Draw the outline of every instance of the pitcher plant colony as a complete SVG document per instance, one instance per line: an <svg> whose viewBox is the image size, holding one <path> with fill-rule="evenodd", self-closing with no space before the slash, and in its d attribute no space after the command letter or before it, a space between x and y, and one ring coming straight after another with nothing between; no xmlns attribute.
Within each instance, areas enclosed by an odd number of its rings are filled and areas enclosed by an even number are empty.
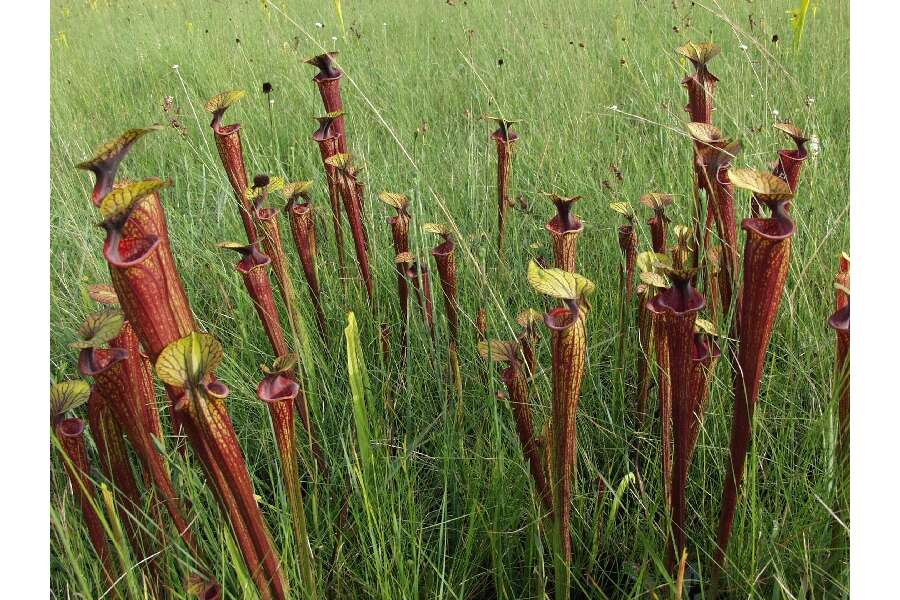
<svg viewBox="0 0 900 600"><path fill-rule="evenodd" d="M319 153L306 172L248 176L242 140L259 134L222 120L246 93L226 90L207 101L212 136L246 239L217 245L236 254L235 268L260 321L240 324L263 332L269 343L261 373L252 381L221 381L215 373L230 351L195 318L184 284L176 266L180 240L169 238L165 197L173 192L173 180L152 176L135 181L118 177L119 166L144 137L163 129L157 125L127 130L77 166L95 176L89 201L97 208L110 284L92 284L88 295L98 306L87 317L73 345L81 378L51 386L51 432L92 551L113 594L121 594L123 570L115 545L123 541L151 595L168 598L188 592L204 599L242 595L216 581L219 557L202 555L192 523L198 511L213 511L226 527L234 557L261 599L338 597L345 582L333 575L345 535L360 535L346 524L346 507L356 497L367 507L409 432L394 402L397 389L409 385L410 362L428 364L434 373L426 385L447 391L444 417L464 428L472 389L498 386L496 408L519 438L510 451L530 479L535 529L523 520L521 535L540 535L549 565L545 591L560 600L577 595L583 551L595 562L603 555L600 517L596 535L573 530L572 513L586 508L574 500L586 456L577 435L589 416L579 409L584 380L615 363L634 391L624 399L634 420L628 458L646 501L662 507L646 530L667 550L652 597L680 597L696 587L709 598L730 597L728 549L749 539L731 539L751 456L756 408L767 401L768 357L798 231L794 218L805 210L799 179L808 154L806 134L790 123L775 124L795 145L772 153L773 168L758 169L765 158L742 157L737 139L713 124L717 86L724 85L709 69L720 48L713 43L688 43L675 51L689 63L685 132L692 154L693 194L654 191L609 205L625 221L603 228L573 212L596 199L545 193L555 211L546 222L553 262L506 246L507 232L525 226L512 200L514 150L520 152L513 120L490 116L497 128L483 131L486 154L496 149L496 249L477 260L456 225L418 222L425 198L385 190L377 194L387 211L373 216L375 203L366 203L362 161L348 134L341 90L344 72L334 51L310 58L324 110L312 135ZM285 505L254 486L228 398L254 388L256 396L267 407ZM835 489L849 479L849 256L842 256L835 282L835 313L826 321L835 333ZM729 453L715 456L724 477L717 525L699 522L691 465L713 394L731 418ZM317 353L348 353L347 425L356 433L353 443L316 435ZM479 284L484 262L527 269L531 306L509 319L488 320L486 291L475 307L461 301L460 289ZM592 229L618 247L619 289L603 294L586 275L597 274L592 256L579 256L579 239ZM619 304L615 343L604 344L591 324L592 303L615 297ZM333 524L333 546L310 539L321 502L339 502L345 519ZM194 504L178 490L187 470L199 466L218 506ZM157 555L177 554L185 589L173 590L159 571ZM611 527L623 492L598 479L597 510L612 500ZM366 365L378 364L398 377L383 388L379 404ZM269 510L287 511L291 529L271 530ZM371 243L388 235L366 229L384 217L390 231L389 244ZM442 310L434 310L430 260L436 269ZM348 229L357 268L346 267L344 241ZM337 465L352 465L346 489L337 482ZM832 508L847 522L848 500L839 495ZM163 419L157 407L157 383L167 399ZM325 263L335 265L340 279L320 276ZM308 293L295 294L297 263ZM312 315L318 335L308 336L303 315ZM409 340L425 334L433 354ZM690 215L685 225L671 222L674 213ZM146 513L148 494L159 503ZM334 306L357 307L345 316ZM427 233L438 237L429 252ZM627 362L625 345L637 351Z"/></svg>

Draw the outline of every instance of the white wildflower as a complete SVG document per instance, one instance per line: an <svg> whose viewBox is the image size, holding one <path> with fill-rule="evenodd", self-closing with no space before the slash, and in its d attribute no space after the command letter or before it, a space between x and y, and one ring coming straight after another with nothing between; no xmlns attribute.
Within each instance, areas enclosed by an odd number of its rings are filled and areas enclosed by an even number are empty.
<svg viewBox="0 0 900 600"><path fill-rule="evenodd" d="M179 65L177 64L173 64L171 68L177 71L179 69Z"/></svg>
<svg viewBox="0 0 900 600"><path fill-rule="evenodd" d="M319 28L323 28L324 26L324 24L318 21L314 23L315 27Z"/></svg>
<svg viewBox="0 0 900 600"><path fill-rule="evenodd" d="M773 109L771 112L772 116L777 119L780 113L779 112L777 109Z"/></svg>
<svg viewBox="0 0 900 600"><path fill-rule="evenodd" d="M747 45L742 43L742 44L739 45L739 49L744 51L748 50L748 46Z"/></svg>
<svg viewBox="0 0 900 600"><path fill-rule="evenodd" d="M819 138L816 134L812 134L809 141L809 151L813 158L815 158L818 156L820 149L820 142Z"/></svg>
<svg viewBox="0 0 900 600"><path fill-rule="evenodd" d="M611 105L606 108L609 110L614 111L618 111L618 106L616 105Z"/></svg>

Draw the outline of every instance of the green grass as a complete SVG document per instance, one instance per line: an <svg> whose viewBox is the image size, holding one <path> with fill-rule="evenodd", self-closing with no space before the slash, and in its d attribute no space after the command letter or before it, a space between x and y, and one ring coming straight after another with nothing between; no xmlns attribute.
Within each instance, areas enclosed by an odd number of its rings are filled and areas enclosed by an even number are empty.
<svg viewBox="0 0 900 600"><path fill-rule="evenodd" d="M328 222L320 221L320 267L329 326L329 347L316 350L315 417L334 477L309 488L307 512L320 585L339 597L406 598L539 598L551 587L553 569L509 407L496 399L497 377L482 382L472 323L477 308L486 308L490 337L509 338L518 311L543 304L524 279L529 256L551 253L543 225L553 211L538 191L585 195L577 210L587 225L579 243L579 270L598 284L588 325L588 365L578 417L578 461L573 513L574 585L586 597L648 597L653 586L664 584L665 522L660 485L658 435L650 429L643 434L645 493L627 484L614 504L614 491L631 470L635 337L629 336L625 374L616 370L618 252L611 203L658 189L677 194L676 221L690 217L691 147L683 132L683 66L671 50L688 40L713 40L724 48L710 68L720 78L714 122L745 146L737 165L766 168L783 142L773 128L774 112L820 138L820 154L806 164L794 210L798 225L787 288L770 349L750 464L729 553L728 580L734 597L782 599L847 595L849 578L847 544L831 553L832 504L848 483L832 484L836 405L832 397L833 334L823 324L831 311L837 254L849 245L849 6L825 2L808 18L800 50L791 50L790 1L576 2L564 1L342 2L347 34L342 34L331 2L206 2L99 2L53 2L51 25L51 376L56 381L77 376L73 331L92 307L83 300L83 284L108 280L97 216L89 201L91 178L71 166L125 129L163 120L163 97L173 95L186 136L169 129L142 140L122 166L123 177L173 177L175 189L163 193L175 256L197 319L227 348L218 376L233 389L228 404L265 513L294 591L300 587L299 564L266 408L254 398L260 363L272 360L257 318L228 257L213 243L243 237L235 203L218 160L202 104L218 91L242 87L251 93L227 114L243 124L248 170L317 181L315 202L325 216L327 202L317 147L309 138L322 107L305 57L336 46L347 75L343 88L350 150L366 163L366 208L379 314L397 330L392 250L378 190L405 192L412 198L414 249L425 257L434 237L421 232L422 223L451 220L460 231L462 418L457 420L453 387L441 375L447 349L432 346L421 318L412 318L411 359L404 375L380 364L377 327L357 281L349 303L342 298ZM696 567L708 568L727 454L732 395L727 360L718 369L688 491L690 546ZM54 452L51 493L51 593L56 597L100 598L106 587ZM253 597L252 586L195 460L179 458L168 441L175 485L189 498L195 534L228 598ZM505 266L495 253L494 149L483 113L523 119L511 182L529 208L510 210ZM371 388L362 401L370 422L371 452L359 449L343 337L347 310L355 310ZM193 560L174 541L159 561L172 598L180 596ZM381 392L393 390L398 448L390 458ZM541 427L549 410L549 373L539 374L535 418ZM296 260L294 272L306 322L314 323ZM273 131L261 87L266 80L274 85ZM433 285L440 340L446 332L436 278ZM340 537L337 517L348 493L350 512ZM596 478L606 481L606 499L597 507ZM142 584L131 576L116 586L124 592ZM649 233L641 222L641 246L649 245ZM550 361L545 336L540 364Z"/></svg>

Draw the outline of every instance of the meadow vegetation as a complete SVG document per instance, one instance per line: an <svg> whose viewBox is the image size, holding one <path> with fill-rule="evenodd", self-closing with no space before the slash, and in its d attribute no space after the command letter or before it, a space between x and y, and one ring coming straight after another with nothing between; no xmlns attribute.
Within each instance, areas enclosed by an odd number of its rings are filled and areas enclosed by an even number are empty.
<svg viewBox="0 0 900 600"><path fill-rule="evenodd" d="M162 384L196 390L213 403L224 400L272 546L290 596L402 598L562 598L564 584L574 597L649 598L675 594L668 488L657 406L659 378L638 309L660 264L633 254L651 250L652 192L669 192L670 248L688 246L694 209L696 128L688 131L683 80L693 66L673 50L690 41L715 43L722 49L709 66L718 79L712 121L726 138L741 142L733 167L770 171L780 149L794 146L773 124L790 121L807 134L809 153L789 210L794 226L790 259L767 354L721 587L730 598L836 598L849 594L847 435L833 327L849 336L849 310L835 315L834 281L841 252L849 249L849 5L823 2L807 12L801 40L788 14L794 3L765 0L590 2L561 1L200 2L96 0L51 3L51 384L92 375L97 387L116 352L96 346L135 335L107 314L78 329L99 308L97 284L110 282L103 237L118 228L116 206L92 206L93 176L74 167L128 128L164 125L138 140L117 176L150 182L165 211L172 252L195 323L180 345L143 350L169 367L155 370L161 437L126 431L152 493L114 514L90 425L79 449L77 424L58 418L51 467L51 597L193 597L214 579L225 598L252 597L269 584L247 568L247 552L225 514L247 516L251 492L236 490L234 513L219 510L223 495L190 447L203 433L177 433ZM729 455L736 334L724 315L705 312L724 351L710 366L702 427L673 433L679 481L690 471L678 496L689 557L684 591L707 597ZM223 118L240 124L246 171L260 221L268 208L293 207L278 216L285 263L270 275L269 289L246 273L255 259L203 105L224 90L247 90ZM306 58L338 50L347 151L329 159L346 189L363 182L360 209L372 286L357 271L358 234L343 223L344 266L338 263L323 157L313 135L325 111ZM581 228L571 292L543 279L558 256L547 222L564 223L569 198ZM502 251L498 253L498 122L516 121ZM571 399L577 440L554 451L545 431L558 397ZM556 319L576 319L583 348L565 350L542 321L546 311ZM579 391L559 382L558 355L568 350L584 362ZM751 214L751 183L746 172L734 179L737 222ZM315 269L301 256L310 232L300 220L308 202L315 212ZM79 400L88 392L72 384L56 393L61 418ZM78 485L77 465L56 449L89 458L93 490ZM167 526L167 510L187 518L189 535ZM547 484L571 468L571 487L550 491ZM281 332L260 325L272 309L281 314ZM292 402L300 413L296 430L281 418ZM546 517L566 497L566 543L560 514ZM397 218L408 226L408 245L397 244ZM408 325L401 318L398 297L407 294ZM107 537L111 551L98 560L98 540ZM529 447L525 420L542 443ZM299 357L278 362L281 344ZM266 535L247 531L259 551ZM684 453L684 436L692 436L697 449ZM258 248L274 257L269 236ZM144 417L121 415L128 428ZM82 518L94 508L102 524ZM147 367L132 354L134 372Z"/></svg>

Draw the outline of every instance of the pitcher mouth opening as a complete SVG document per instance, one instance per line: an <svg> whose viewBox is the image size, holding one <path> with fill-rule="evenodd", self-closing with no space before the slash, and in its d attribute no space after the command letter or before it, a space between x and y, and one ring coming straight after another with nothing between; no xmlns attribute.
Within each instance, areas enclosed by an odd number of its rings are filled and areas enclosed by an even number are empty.
<svg viewBox="0 0 900 600"><path fill-rule="evenodd" d="M76 418L68 418L59 423L57 430L62 437L78 437L82 435L85 429L85 424L83 420Z"/></svg>
<svg viewBox="0 0 900 600"><path fill-rule="evenodd" d="M563 331L569 328L578 321L580 308L577 300L564 300L566 307L557 307L550 310L544 317L544 321L547 327L556 331Z"/></svg>
<svg viewBox="0 0 900 600"><path fill-rule="evenodd" d="M439 256L443 257L449 255L455 251L455 243L451 240L448 239L440 244L433 248L432 255L436 257Z"/></svg>
<svg viewBox="0 0 900 600"><path fill-rule="evenodd" d="M545 228L554 234L561 235L569 233L581 233L584 228L583 222L574 215L569 215L569 222L568 227L563 221L560 215L556 215L546 224Z"/></svg>
<svg viewBox="0 0 900 600"><path fill-rule="evenodd" d="M772 241L777 241L789 238L795 233L796 226L793 220L789 218L786 214L780 215L776 214L769 218L756 218L744 219L741 224L742 229ZM786 210L788 203L784 203L779 205L781 213Z"/></svg>
<svg viewBox="0 0 900 600"><path fill-rule="evenodd" d="M129 352L123 348L112 348L108 349L96 348L84 348L79 355L79 370L83 375L92 377L100 374L108 370L116 364L129 358Z"/></svg>
<svg viewBox="0 0 900 600"><path fill-rule="evenodd" d="M237 132L241 129L241 124L237 123L222 126L216 122L213 126L214 131L217 135L224 136L228 136L233 134Z"/></svg>
<svg viewBox="0 0 900 600"><path fill-rule="evenodd" d="M126 268L134 266L142 262L154 252L161 242L160 238L155 235L129 239L120 238L122 232L114 232L109 234L104 245L104 257L117 268Z"/></svg>
<svg viewBox="0 0 900 600"><path fill-rule="evenodd" d="M673 286L664 290L651 299L647 304L648 309L657 314L667 313L679 316L702 310L706 305L706 301L703 295L693 288L689 278L679 278L673 277Z"/></svg>
<svg viewBox="0 0 900 600"><path fill-rule="evenodd" d="M299 393L300 389L299 384L293 379L282 374L276 374L278 375L265 377L258 385L257 390L257 397L262 401L266 403L272 403L289 401L293 401Z"/></svg>

